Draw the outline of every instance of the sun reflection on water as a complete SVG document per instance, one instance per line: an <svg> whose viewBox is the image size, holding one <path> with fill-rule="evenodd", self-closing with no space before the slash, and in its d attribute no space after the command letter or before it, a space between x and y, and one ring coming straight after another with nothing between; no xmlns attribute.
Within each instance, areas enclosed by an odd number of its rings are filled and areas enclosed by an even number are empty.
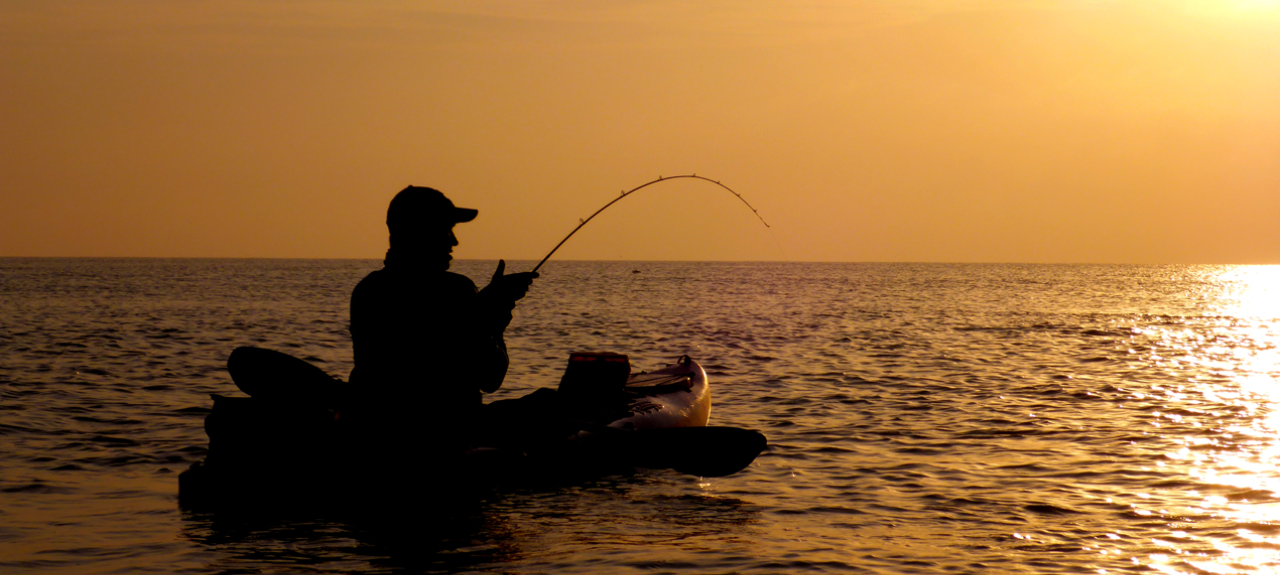
<svg viewBox="0 0 1280 575"><path fill-rule="evenodd" d="M1198 481L1200 488L1166 496L1186 503L1185 516L1203 518L1199 523L1237 526L1233 529L1215 530L1196 546L1173 545L1169 551L1148 554L1143 564L1164 573L1280 573L1280 333L1276 332L1280 309L1280 266L1241 266L1206 269L1203 319L1202 330L1173 326L1163 334L1148 334L1162 342L1163 356L1179 356L1191 369L1190 395L1166 390L1165 398L1170 411L1199 416L1215 429L1212 435L1197 435L1184 425L1177 442L1182 447L1165 454L1164 460L1171 472L1184 472ZM1157 413L1155 419L1174 425L1183 424L1181 416ZM1171 517L1170 527L1183 518Z"/></svg>
<svg viewBox="0 0 1280 575"><path fill-rule="evenodd" d="M1222 313L1243 318L1260 318L1272 321L1280 316L1280 266L1238 266L1225 269L1217 278L1223 289L1221 296Z"/></svg>

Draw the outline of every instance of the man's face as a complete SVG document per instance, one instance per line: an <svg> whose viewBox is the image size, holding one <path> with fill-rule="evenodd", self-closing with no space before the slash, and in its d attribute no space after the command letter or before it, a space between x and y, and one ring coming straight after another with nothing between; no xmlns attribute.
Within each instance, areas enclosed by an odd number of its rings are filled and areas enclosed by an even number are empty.
<svg viewBox="0 0 1280 575"><path fill-rule="evenodd" d="M453 224L449 223L426 224L406 234L396 234L397 250L403 249L408 252L415 254L416 259L420 259L435 269L447 270L450 264L452 248L459 243L453 231Z"/></svg>

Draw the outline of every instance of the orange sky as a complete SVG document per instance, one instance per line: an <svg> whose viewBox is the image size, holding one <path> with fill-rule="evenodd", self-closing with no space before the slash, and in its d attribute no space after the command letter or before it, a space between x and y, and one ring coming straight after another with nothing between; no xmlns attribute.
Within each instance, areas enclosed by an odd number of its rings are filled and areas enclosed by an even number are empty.
<svg viewBox="0 0 1280 575"><path fill-rule="evenodd" d="M460 205L481 209L479 220L459 227L459 258L539 259L583 218L621 192L658 176L692 172L716 178L743 194L774 227L766 230L735 198L707 183L686 180L653 186L607 211L556 254L566 259L1213 263L1280 263L1280 0L1004 2L856 1L593 2L117 1L8 0L0 12L0 256L381 257L387 243L382 221L389 198L407 183L440 187Z"/></svg>

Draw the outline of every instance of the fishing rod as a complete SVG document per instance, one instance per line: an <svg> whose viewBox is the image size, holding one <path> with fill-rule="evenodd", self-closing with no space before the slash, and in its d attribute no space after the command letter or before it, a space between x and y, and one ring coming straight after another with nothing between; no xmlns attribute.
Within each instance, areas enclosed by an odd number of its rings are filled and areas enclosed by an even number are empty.
<svg viewBox="0 0 1280 575"><path fill-rule="evenodd" d="M754 207L750 205L742 195L716 180L694 174L688 174L664 177L660 176L655 180L651 181L624 192L618 197L606 204L586 219L580 220L580 224L576 227L563 239L533 268L532 272L536 272L558 249L583 227L595 217L618 201L639 190L658 183L675 179L690 178L710 182L726 190L735 196L753 212L766 228L770 227Z"/></svg>

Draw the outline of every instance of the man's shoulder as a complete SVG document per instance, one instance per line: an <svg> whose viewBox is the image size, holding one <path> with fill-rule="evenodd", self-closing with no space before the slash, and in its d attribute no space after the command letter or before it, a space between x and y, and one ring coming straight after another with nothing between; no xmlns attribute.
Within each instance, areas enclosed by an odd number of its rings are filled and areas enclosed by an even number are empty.
<svg viewBox="0 0 1280 575"><path fill-rule="evenodd" d="M389 281L385 269L379 269L371 272L365 276L362 280L358 282L353 292L354 293L373 291L378 289Z"/></svg>

